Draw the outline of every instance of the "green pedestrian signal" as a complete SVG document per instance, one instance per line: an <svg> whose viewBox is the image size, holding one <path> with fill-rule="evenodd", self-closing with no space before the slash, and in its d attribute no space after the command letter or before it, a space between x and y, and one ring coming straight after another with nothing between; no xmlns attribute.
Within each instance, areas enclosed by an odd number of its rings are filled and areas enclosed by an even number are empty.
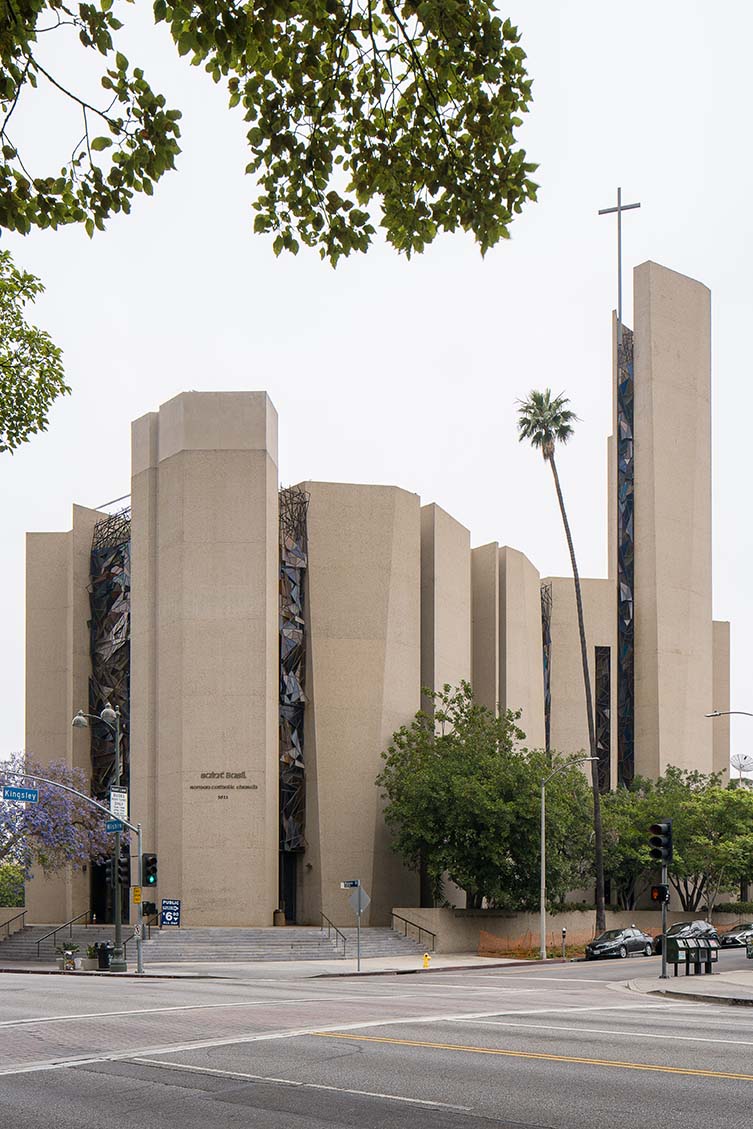
<svg viewBox="0 0 753 1129"><path fill-rule="evenodd" d="M158 878L158 862L157 855L153 853L144 853L142 856L142 886L147 887L156 887Z"/></svg>

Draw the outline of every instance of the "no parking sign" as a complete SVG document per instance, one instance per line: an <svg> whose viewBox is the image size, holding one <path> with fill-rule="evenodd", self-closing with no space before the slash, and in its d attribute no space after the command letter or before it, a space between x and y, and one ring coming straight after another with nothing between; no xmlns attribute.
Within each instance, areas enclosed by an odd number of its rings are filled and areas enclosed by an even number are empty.
<svg viewBox="0 0 753 1129"><path fill-rule="evenodd" d="M161 922L162 926L180 926L181 905L181 901L177 899L162 899L161 906Z"/></svg>

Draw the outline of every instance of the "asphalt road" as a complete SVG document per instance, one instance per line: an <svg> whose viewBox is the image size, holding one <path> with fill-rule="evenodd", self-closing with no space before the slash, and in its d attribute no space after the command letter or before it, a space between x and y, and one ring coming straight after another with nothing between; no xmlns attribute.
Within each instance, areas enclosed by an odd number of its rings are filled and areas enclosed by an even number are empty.
<svg viewBox="0 0 753 1129"><path fill-rule="evenodd" d="M646 1124L693 1129L750 1125L753 1096L753 1009L658 999L629 991L627 979L658 974L658 958L635 958L628 961L439 972L428 975L331 979L145 980L6 974L0 976L0 1109L3 1123L18 1129L121 1129L145 1125L179 1129L328 1129L355 1125L364 1129L601 1129L644 1129ZM721 954L720 970L750 967L742 952Z"/></svg>

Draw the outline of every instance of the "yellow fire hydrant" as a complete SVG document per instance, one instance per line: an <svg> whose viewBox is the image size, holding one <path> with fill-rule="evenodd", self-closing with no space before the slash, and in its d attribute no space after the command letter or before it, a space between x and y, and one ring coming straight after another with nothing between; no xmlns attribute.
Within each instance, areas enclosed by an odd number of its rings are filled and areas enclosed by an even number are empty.
<svg viewBox="0 0 753 1129"><path fill-rule="evenodd" d="M431 960L431 956L427 951L423 955L423 969L429 969Z"/></svg>

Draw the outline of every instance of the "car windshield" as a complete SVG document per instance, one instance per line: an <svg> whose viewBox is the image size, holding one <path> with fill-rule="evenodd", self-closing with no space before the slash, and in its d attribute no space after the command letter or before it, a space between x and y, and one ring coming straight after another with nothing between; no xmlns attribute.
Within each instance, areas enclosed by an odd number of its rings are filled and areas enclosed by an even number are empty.
<svg viewBox="0 0 753 1129"><path fill-rule="evenodd" d="M670 927L667 931L667 935L674 935L679 933L691 927L691 923L678 923Z"/></svg>
<svg viewBox="0 0 753 1129"><path fill-rule="evenodd" d="M621 930L610 930L605 932L596 938L596 942L610 941L615 940L621 937L624 932Z"/></svg>

